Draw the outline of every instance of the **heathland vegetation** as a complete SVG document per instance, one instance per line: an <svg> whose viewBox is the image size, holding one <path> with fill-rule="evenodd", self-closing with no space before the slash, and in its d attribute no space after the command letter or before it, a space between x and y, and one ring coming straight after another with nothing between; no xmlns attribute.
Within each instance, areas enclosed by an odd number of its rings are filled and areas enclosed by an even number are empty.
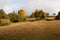
<svg viewBox="0 0 60 40"><path fill-rule="evenodd" d="M49 16L49 13L43 11L43 10L38 10L37 8L36 10L31 14L31 16L26 16L26 11L25 10L19 10L18 13L15 12L13 11L12 13L9 13L7 14L2 9L0 10L0 24L1 26L0 26L0 40L60 40L60 12L58 12L58 15L55 16L55 13L53 14L53 16ZM34 22L29 22L29 21L34 21ZM3 25L8 25L8 26L3 26ZM9 24L11 23L11 25L8 25ZM18 23L15 23L15 22L18 22ZM52 22L51 20L53 20ZM46 20L48 20L46 21ZM54 20L56 20L54 21ZM20 23L20 22L22 22ZM28 21L28 22L27 21Z"/></svg>
<svg viewBox="0 0 60 40"><path fill-rule="evenodd" d="M29 16L26 16L26 11L24 9L18 10L18 13L17 13L14 11L10 13L6 14L3 10L4 9L0 9L0 25L4 25L9 24L12 22L14 23L17 22L21 22L28 21L27 18L30 19L31 18L30 22L31 21L37 20L35 21L39 20L43 20L41 19L46 20L46 18L50 17L49 14L49 13L42 11L44 10L40 10L36 9L31 15L31 16L27 17ZM54 16L55 18L53 19L57 20L60 20L60 13L59 11L57 16L55 16L55 12L52 17ZM33 20L31 19L36 18ZM50 19L49 18L49 20L50 20Z"/></svg>

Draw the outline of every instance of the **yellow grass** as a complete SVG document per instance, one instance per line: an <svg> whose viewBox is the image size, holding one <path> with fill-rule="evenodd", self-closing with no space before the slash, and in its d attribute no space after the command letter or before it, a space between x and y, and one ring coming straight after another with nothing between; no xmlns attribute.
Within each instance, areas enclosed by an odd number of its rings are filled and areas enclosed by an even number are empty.
<svg viewBox="0 0 60 40"><path fill-rule="evenodd" d="M8 26L0 27L0 40L60 40L60 21L37 21L33 22L28 22L16 23L12 23L12 24Z"/></svg>

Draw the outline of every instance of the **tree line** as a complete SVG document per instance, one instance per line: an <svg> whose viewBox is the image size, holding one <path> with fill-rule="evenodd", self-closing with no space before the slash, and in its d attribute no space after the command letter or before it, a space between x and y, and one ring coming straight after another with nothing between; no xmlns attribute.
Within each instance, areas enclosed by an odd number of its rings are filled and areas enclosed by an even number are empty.
<svg viewBox="0 0 60 40"><path fill-rule="evenodd" d="M3 10L2 8L0 11L0 19L10 19L11 22L20 22L25 20L25 19L24 15L25 17L24 13L25 15L25 10L19 10L18 13L15 13L14 11L10 13L6 14Z"/></svg>
<svg viewBox="0 0 60 40"><path fill-rule="evenodd" d="M26 19L25 15L26 17L25 13L26 15L26 13L25 9L24 11L23 9L18 11L18 13L15 13L14 11L11 13L6 14L3 10L4 9L0 9L0 19L10 19L11 22L19 22L27 20ZM41 10L37 11L39 10L37 8L33 14L32 12L32 15L30 17L34 18L32 17L43 19L46 17L44 16L49 16L49 13L46 13ZM55 18L56 20L60 20L60 11L59 11L57 16ZM55 14L54 13L54 15L55 15Z"/></svg>

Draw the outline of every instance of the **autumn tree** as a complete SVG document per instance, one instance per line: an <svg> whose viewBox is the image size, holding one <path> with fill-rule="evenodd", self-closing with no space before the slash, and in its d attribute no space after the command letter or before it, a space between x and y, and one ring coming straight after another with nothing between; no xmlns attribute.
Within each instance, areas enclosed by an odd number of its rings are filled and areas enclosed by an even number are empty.
<svg viewBox="0 0 60 40"><path fill-rule="evenodd" d="M40 17L38 16L39 14L38 15L39 11L37 8L35 11L35 17Z"/></svg>
<svg viewBox="0 0 60 40"><path fill-rule="evenodd" d="M41 19L45 17L44 14L45 13L41 10L36 9L34 13L33 12L31 16L35 16L34 17L39 19L40 18Z"/></svg>
<svg viewBox="0 0 60 40"><path fill-rule="evenodd" d="M23 17L25 17L26 12L24 11L26 10L21 9L23 10L19 10L18 13L19 14Z"/></svg>
<svg viewBox="0 0 60 40"><path fill-rule="evenodd" d="M23 21L27 19L25 17L26 11L22 9L18 11L18 14L19 18Z"/></svg>
<svg viewBox="0 0 60 40"><path fill-rule="evenodd" d="M44 12L41 10L37 11L36 9L35 16L36 17L42 19L40 18L44 18Z"/></svg>

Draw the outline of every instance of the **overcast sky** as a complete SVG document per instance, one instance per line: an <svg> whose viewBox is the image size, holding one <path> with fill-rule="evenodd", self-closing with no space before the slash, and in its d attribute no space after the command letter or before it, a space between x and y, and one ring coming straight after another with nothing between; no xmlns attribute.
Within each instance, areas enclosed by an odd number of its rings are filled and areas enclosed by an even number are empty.
<svg viewBox="0 0 60 40"><path fill-rule="evenodd" d="M57 13L59 10L60 12L60 0L0 0L0 9L2 9L3 8L6 13L8 13L14 11L18 11L20 9L25 9L27 11L27 15L30 15L34 10L38 8L38 9L42 10L41 9L46 12L50 13L52 15L54 13L58 14Z"/></svg>

